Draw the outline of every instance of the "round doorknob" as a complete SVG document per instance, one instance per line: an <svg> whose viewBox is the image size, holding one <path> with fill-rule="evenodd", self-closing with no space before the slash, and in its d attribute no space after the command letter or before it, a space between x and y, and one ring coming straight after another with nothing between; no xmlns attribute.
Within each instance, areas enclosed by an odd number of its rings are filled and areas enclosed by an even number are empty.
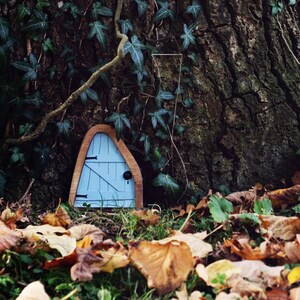
<svg viewBox="0 0 300 300"><path fill-rule="evenodd" d="M123 178L126 180L128 180L132 178L132 173L129 171L125 171L123 174Z"/></svg>

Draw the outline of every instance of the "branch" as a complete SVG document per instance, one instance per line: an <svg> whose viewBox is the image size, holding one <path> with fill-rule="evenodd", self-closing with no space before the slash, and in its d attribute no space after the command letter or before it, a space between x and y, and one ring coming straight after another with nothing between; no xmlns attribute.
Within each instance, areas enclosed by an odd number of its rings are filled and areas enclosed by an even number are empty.
<svg viewBox="0 0 300 300"><path fill-rule="evenodd" d="M32 133L21 137L16 139L10 138L5 141L6 144L19 144L28 142L33 140L39 137L44 131L49 121L55 117L59 115L71 105L79 96L83 92L90 88L99 77L102 74L115 66L122 60L124 56L123 47L127 41L128 37L120 32L118 24L120 17L123 1L124 0L118 0L115 15L114 21L116 36L117 38L121 39L117 49L117 55L109 62L103 66L93 73L87 81L69 96L63 104L56 109L50 112L42 119L40 123Z"/></svg>

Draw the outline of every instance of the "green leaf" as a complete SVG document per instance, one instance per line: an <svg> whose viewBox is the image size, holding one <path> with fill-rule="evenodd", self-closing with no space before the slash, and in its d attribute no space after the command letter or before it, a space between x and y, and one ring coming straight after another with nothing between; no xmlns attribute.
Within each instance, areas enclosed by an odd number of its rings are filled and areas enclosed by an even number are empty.
<svg viewBox="0 0 300 300"><path fill-rule="evenodd" d="M119 114L116 112L113 113L113 114L106 119L106 121L111 122L115 123L114 124L115 129L117 138L118 140L123 137L124 125L129 128L131 128L131 125L129 120L125 114Z"/></svg>
<svg viewBox="0 0 300 300"><path fill-rule="evenodd" d="M136 35L133 35L131 38L131 42L129 41L126 42L124 46L124 54L130 53L131 57L139 72L143 72L143 68L144 58L143 54L141 50L144 46L143 45L139 40Z"/></svg>
<svg viewBox="0 0 300 300"><path fill-rule="evenodd" d="M56 125L58 130L58 134L61 135L63 135L68 136L72 128L72 126L70 120L65 120L61 122L57 122Z"/></svg>
<svg viewBox="0 0 300 300"><path fill-rule="evenodd" d="M31 14L30 9L23 4L19 5L18 6L18 16L19 20L21 20L22 21L26 15L30 15Z"/></svg>
<svg viewBox="0 0 300 300"><path fill-rule="evenodd" d="M191 108L194 104L193 100L190 98L186 98L182 100L182 102L183 106L187 108Z"/></svg>
<svg viewBox="0 0 300 300"><path fill-rule="evenodd" d="M274 16L281 12L284 6L285 5L281 2L276 2L278 3L272 3L271 5L272 9L271 7L271 12L272 16Z"/></svg>
<svg viewBox="0 0 300 300"><path fill-rule="evenodd" d="M173 20L175 15L174 11L173 11L167 7L163 6L158 10L154 16L153 22L157 22L167 18L171 18L169 19Z"/></svg>
<svg viewBox="0 0 300 300"><path fill-rule="evenodd" d="M157 100L171 100L175 99L175 95L172 93L168 91L165 91L160 89L156 97Z"/></svg>
<svg viewBox="0 0 300 300"><path fill-rule="evenodd" d="M23 164L25 161L25 157L23 153L21 151L19 147L13 147L9 149L10 153L11 151L12 153L10 160L11 163L18 163Z"/></svg>
<svg viewBox="0 0 300 300"><path fill-rule="evenodd" d="M3 41L5 41L7 38L9 34L9 27L8 23L6 19L2 17L0 17L0 39Z"/></svg>
<svg viewBox="0 0 300 300"><path fill-rule="evenodd" d="M153 183L152 181L153 186L158 187L160 186L164 188L165 192L169 195L174 196L176 196L180 190L180 188L176 181L168 174L159 173L153 180Z"/></svg>
<svg viewBox="0 0 300 300"><path fill-rule="evenodd" d="M165 121L162 116L168 113L169 113L169 111L165 109L161 109L157 111L156 111L153 113L148 113L149 116L151 116L151 120L153 129L154 129L158 126L156 125L159 124L165 129L167 129L167 125L166 125Z"/></svg>
<svg viewBox="0 0 300 300"><path fill-rule="evenodd" d="M151 141L149 135L146 134L142 134L141 139L140 137L139 141L143 142L145 155L146 156L148 155L151 147Z"/></svg>
<svg viewBox="0 0 300 300"><path fill-rule="evenodd" d="M270 199L264 198L266 199L260 200L258 200L254 201L254 205L253 210L258 214L269 215L273 214L273 210L272 203Z"/></svg>
<svg viewBox="0 0 300 300"><path fill-rule="evenodd" d="M66 12L69 11L70 11L70 12L74 19L75 19L79 16L77 15L82 15L82 13L76 4L75 4L71 2L68 2L64 4L61 9Z"/></svg>
<svg viewBox="0 0 300 300"><path fill-rule="evenodd" d="M201 10L201 6L197 0L194 0L191 5L187 7L186 12L187 14L191 14L195 17L193 18L197 18Z"/></svg>
<svg viewBox="0 0 300 300"><path fill-rule="evenodd" d="M90 99L96 101L98 100L98 94L91 88L86 89L84 92L83 91L80 95L81 100L83 104L85 104L89 98ZM82 86L83 82L82 80L81 84Z"/></svg>
<svg viewBox="0 0 300 300"><path fill-rule="evenodd" d="M211 214L215 222L220 223L228 219L228 213L234 212L233 211L233 204L224 198L220 198L215 195L213 195L209 197L210 201L208 202L208 206Z"/></svg>
<svg viewBox="0 0 300 300"><path fill-rule="evenodd" d="M135 0L136 4L137 2L138 10L138 17L140 17L147 11L148 7L148 5L146 1L142 0Z"/></svg>
<svg viewBox="0 0 300 300"><path fill-rule="evenodd" d="M260 221L258 217L256 217L258 216L252 213L243 213L239 215L239 219L242 220L247 221L251 221L257 224L260 224Z"/></svg>
<svg viewBox="0 0 300 300"><path fill-rule="evenodd" d="M104 30L108 30L108 28L107 26L102 24L98 21L96 21L94 22L89 24L89 25L91 28L90 32L88 36L90 38L96 36L96 37L100 44L103 49L107 48L106 47L106 35L104 31Z"/></svg>
<svg viewBox="0 0 300 300"><path fill-rule="evenodd" d="M31 104L35 106L36 108L40 108L43 102L42 98L41 97L41 93L38 91L35 92L35 93L31 95L26 97L23 101L27 104Z"/></svg>
<svg viewBox="0 0 300 300"><path fill-rule="evenodd" d="M23 135L28 132L29 132L29 130L32 126L32 124L28 123L24 124L23 124L19 126L19 130L18 131L19 135Z"/></svg>
<svg viewBox="0 0 300 300"><path fill-rule="evenodd" d="M175 132L177 135L181 135L185 130L186 129L184 125L181 125L179 124L175 126Z"/></svg>
<svg viewBox="0 0 300 300"><path fill-rule="evenodd" d="M289 0L289 3L288 3L290 6L295 5L297 1L295 0Z"/></svg>
<svg viewBox="0 0 300 300"><path fill-rule="evenodd" d="M96 18L97 20L98 16L112 17L113 15L113 11L109 8L105 6L100 2L97 2L93 3L92 11L92 15L95 20Z"/></svg>
<svg viewBox="0 0 300 300"><path fill-rule="evenodd" d="M130 20L128 19L124 20L119 20L119 23L121 27L121 31L123 34L127 34L129 31L133 32L133 26Z"/></svg>
<svg viewBox="0 0 300 300"><path fill-rule="evenodd" d="M49 51L50 51L54 53L55 51L54 47L50 38L47 38L43 41L42 46L45 53Z"/></svg>
<svg viewBox="0 0 300 300"><path fill-rule="evenodd" d="M189 26L188 27L185 23L184 26L184 34L181 35L180 38L183 39L183 48L185 51L188 47L190 43L195 44L195 37L193 36L193 32L195 28L195 26L197 25L193 24Z"/></svg>
<svg viewBox="0 0 300 300"><path fill-rule="evenodd" d="M49 7L50 5L49 1L47 0L38 0L36 6L36 8L40 11L42 11L45 7Z"/></svg>

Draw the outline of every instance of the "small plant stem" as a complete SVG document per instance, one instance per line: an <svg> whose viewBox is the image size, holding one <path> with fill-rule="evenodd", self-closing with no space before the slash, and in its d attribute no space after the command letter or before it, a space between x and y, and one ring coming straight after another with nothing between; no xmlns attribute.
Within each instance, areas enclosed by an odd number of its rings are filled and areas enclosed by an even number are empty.
<svg viewBox="0 0 300 300"><path fill-rule="evenodd" d="M216 228L208 234L207 234L206 238L207 237L211 235L215 232L222 228L223 226L223 224L222 224Z"/></svg>
<svg viewBox="0 0 300 300"><path fill-rule="evenodd" d="M29 192L32 186L35 181L35 178L32 178L26 190L23 195L19 200L18 202L20 203L21 202L25 199Z"/></svg>
<svg viewBox="0 0 300 300"><path fill-rule="evenodd" d="M59 300L67 300L68 299L78 292L78 289L76 288L74 289L68 294Z"/></svg>
<svg viewBox="0 0 300 300"><path fill-rule="evenodd" d="M69 96L59 107L45 115L41 122L31 134L17 138L10 138L5 141L6 144L20 144L28 142L33 140L39 137L44 131L49 121L55 117L56 117L65 111L80 95L82 93L92 86L99 77L103 73L116 66L122 60L124 56L123 47L127 41L128 37L120 32L118 22L120 18L121 11L123 3L123 0L118 0L117 6L114 19L116 36L117 38L121 39L117 49L117 53L115 57L109 62L101 67L92 74L89 79Z"/></svg>
<svg viewBox="0 0 300 300"><path fill-rule="evenodd" d="M188 213L187 217L179 230L181 233L182 231L186 225L190 218L193 211L192 210L191 208Z"/></svg>
<svg viewBox="0 0 300 300"><path fill-rule="evenodd" d="M292 56L297 64L300 65L300 62L294 53L289 44L284 35L283 29L280 22L279 21L277 16L275 16L276 20L280 30L280 32L284 42Z"/></svg>
<svg viewBox="0 0 300 300"><path fill-rule="evenodd" d="M61 205L61 198L59 198L59 202L55 212L56 215Z"/></svg>

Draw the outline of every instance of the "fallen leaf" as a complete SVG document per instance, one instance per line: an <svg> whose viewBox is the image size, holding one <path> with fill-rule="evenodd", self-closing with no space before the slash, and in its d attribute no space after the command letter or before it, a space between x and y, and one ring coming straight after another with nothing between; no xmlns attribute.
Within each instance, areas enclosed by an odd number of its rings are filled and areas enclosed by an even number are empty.
<svg viewBox="0 0 300 300"><path fill-rule="evenodd" d="M290 204L294 204L298 203L298 198L300 190L300 185L295 185L289 188L274 190L275 191L266 192L264 196L265 198L269 198L272 202L273 207L276 208L282 207L286 206Z"/></svg>
<svg viewBox="0 0 300 300"><path fill-rule="evenodd" d="M97 255L102 257L102 262L93 264L93 267L98 267L100 273L101 272L107 272L112 273L115 269L124 267L128 265L130 261L129 260L129 253L127 249L120 243L116 243L110 240L108 240L103 242L101 246L102 250L95 251Z"/></svg>
<svg viewBox="0 0 300 300"><path fill-rule="evenodd" d="M298 242L294 241L295 242L286 242L284 246L284 250L289 261L287 262L292 263L299 263L300 261L300 246Z"/></svg>
<svg viewBox="0 0 300 300"><path fill-rule="evenodd" d="M5 224L7 226L11 229L16 229L16 222L22 219L23 215L23 211L20 207L16 212L14 212L9 208L7 207L1 214L1 219Z"/></svg>
<svg viewBox="0 0 300 300"><path fill-rule="evenodd" d="M252 248L248 243L242 243L241 241L235 240L225 240L224 242L224 246L230 248L231 252L236 254L241 257L245 259L252 260L261 260L272 257L279 257L281 258L285 255L282 251L282 247L278 244L273 244L269 242L265 242L261 243L259 247Z"/></svg>
<svg viewBox="0 0 300 300"><path fill-rule="evenodd" d="M294 283L298 282L300 279L300 266L296 266L298 267L293 268L289 273L287 277L290 285L292 285Z"/></svg>
<svg viewBox="0 0 300 300"><path fill-rule="evenodd" d="M289 297L288 291L285 290L280 288L274 288L270 290L268 290L266 291L267 299L270 300L287 300L291 299Z"/></svg>
<svg viewBox="0 0 300 300"><path fill-rule="evenodd" d="M87 224L80 224L82 225L77 225L70 228L69 227L70 236L75 238L78 241L86 237L87 236L91 237L93 244L96 245L102 242L105 235L105 233L97 227L95 225Z"/></svg>
<svg viewBox="0 0 300 300"><path fill-rule="evenodd" d="M270 287L275 285L279 282L281 273L284 269L284 266L280 266L272 267L268 266L260 260L241 260L243 261L232 262L236 267L240 269L240 275L244 278L252 282L258 283L265 288Z"/></svg>
<svg viewBox="0 0 300 300"><path fill-rule="evenodd" d="M65 228L67 228L71 223L72 222L68 214L65 210L65 209L60 206L56 211L55 213L49 213L43 217L42 222L44 224L48 224L54 226L61 226Z"/></svg>
<svg viewBox="0 0 300 300"><path fill-rule="evenodd" d="M160 216L152 211L153 210L133 210L132 212L131 210L131 215L136 216L139 220L143 221L145 225L153 225L157 224L160 218Z"/></svg>
<svg viewBox="0 0 300 300"><path fill-rule="evenodd" d="M40 281L36 281L29 284L23 289L21 293L16 299L17 300L50 300L50 299L49 295L45 292L44 286Z"/></svg>
<svg viewBox="0 0 300 300"><path fill-rule="evenodd" d="M169 243L167 242L174 241L185 242L190 248L191 251L194 258L203 258L207 256L209 252L213 251L212 245L203 241L207 236L206 230L205 232L204 232L192 234L190 233L185 234L180 231L177 231L173 236L160 240L160 244Z"/></svg>
<svg viewBox="0 0 300 300"><path fill-rule="evenodd" d="M299 300L300 298L300 287L295 287L297 288L292 288L290 291L290 298L288 299L293 300Z"/></svg>
<svg viewBox="0 0 300 300"><path fill-rule="evenodd" d="M238 300L236 299L241 300L248 300L249 298L247 296L243 297L237 293L230 293L228 294L224 292L219 293L216 297L215 300Z"/></svg>
<svg viewBox="0 0 300 300"><path fill-rule="evenodd" d="M50 248L58 250L62 256L65 256L72 252L76 247L76 239L70 236L68 231L65 228L57 226L53 226L47 224L38 226L29 225L24 229L17 229L18 233L19 232L30 242L42 241L48 244Z"/></svg>
<svg viewBox="0 0 300 300"><path fill-rule="evenodd" d="M56 258L50 261L46 261L44 265L44 269L48 270L58 268L62 268L66 267L70 268L72 266L77 263L77 253L75 248L74 251L68 255L61 257Z"/></svg>
<svg viewBox="0 0 300 300"><path fill-rule="evenodd" d="M268 229L268 232L269 238L274 237L272 238L281 239L287 241L294 240L296 236L296 234L300 233L300 218L298 217L292 217L286 218L280 217L277 221L273 222Z"/></svg>
<svg viewBox="0 0 300 300"><path fill-rule="evenodd" d="M72 280L77 281L88 281L92 280L93 276L93 273L99 272L99 268L97 266L93 266L94 263L98 263L102 261L102 258L99 257L95 255L92 251L91 247L87 247L89 248L78 248L76 249L77 259L77 263L72 266L71 269L71 276Z"/></svg>
<svg viewBox="0 0 300 300"><path fill-rule="evenodd" d="M218 289L226 287L226 281L225 279L223 283L219 281L215 281L218 276L221 275L225 275L226 280L227 279L234 274L240 274L240 269L235 266L231 261L227 260L220 260L209 264L206 268L207 276L207 284L214 287ZM200 277L199 273L198 274Z"/></svg>
<svg viewBox="0 0 300 300"><path fill-rule="evenodd" d="M249 191L242 191L238 192L235 192L228 195L224 198L235 204L239 204L240 205L244 203L245 202L249 202L253 203L257 198L257 196L255 192Z"/></svg>
<svg viewBox="0 0 300 300"><path fill-rule="evenodd" d="M189 246L184 242L172 241L162 244L158 241L143 241L139 242L131 241L129 244L130 260L140 271L147 279L148 287L157 289L158 294L162 295L172 291L179 287L187 278L188 275L193 268L194 261Z"/></svg>
<svg viewBox="0 0 300 300"><path fill-rule="evenodd" d="M20 233L10 229L1 221L0 222L0 252L2 252L8 249L10 249L17 244L17 243L22 237Z"/></svg>
<svg viewBox="0 0 300 300"><path fill-rule="evenodd" d="M186 285L187 284L183 283L180 288L180 290L175 292L177 298L173 298L170 300L196 300L207 299L203 297L201 292L197 291L194 291L189 295L187 291Z"/></svg>

